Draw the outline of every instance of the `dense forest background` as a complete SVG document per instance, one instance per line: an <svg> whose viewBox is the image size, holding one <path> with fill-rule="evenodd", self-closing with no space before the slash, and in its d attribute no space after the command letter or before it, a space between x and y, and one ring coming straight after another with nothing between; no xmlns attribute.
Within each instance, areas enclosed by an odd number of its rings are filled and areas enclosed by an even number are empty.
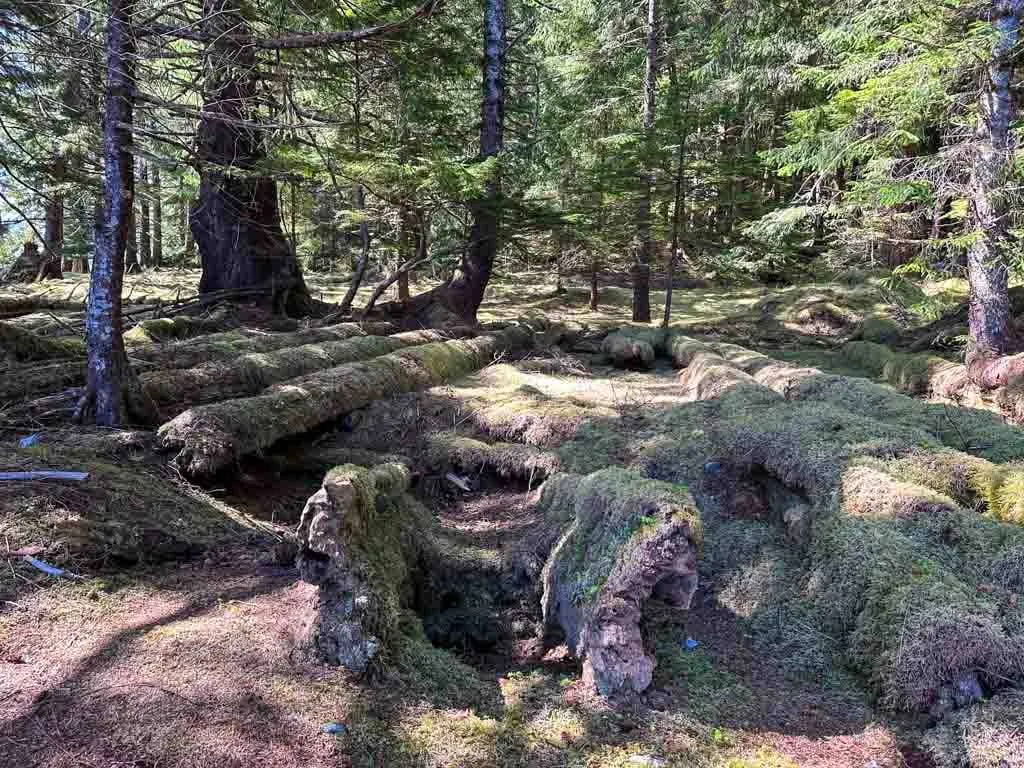
<svg viewBox="0 0 1024 768"><path fill-rule="evenodd" d="M971 250L978 252L975 294L998 307L1020 253L1012 247L1019 163L1011 156L1015 133L1012 74L1020 12L1019 3L761 2L521 2L333 3L212 1L162 4L130 0L77 6L20 0L0 11L3 88L0 98L3 262L16 262L28 237L56 269L81 271L108 252L127 269L202 266L200 289L268 292L279 307L302 315L314 310L300 270L352 274L352 288L339 307L349 313L359 283L372 279L408 300L410 272L442 282L444 305L472 320L494 263L504 271L537 266L560 275L590 275L596 304L601 271L631 274L634 320L647 321L649 270L706 280L783 283L880 267L893 270L890 280L966 274ZM976 344L998 356L1011 351L1005 309L976 323Z"/></svg>

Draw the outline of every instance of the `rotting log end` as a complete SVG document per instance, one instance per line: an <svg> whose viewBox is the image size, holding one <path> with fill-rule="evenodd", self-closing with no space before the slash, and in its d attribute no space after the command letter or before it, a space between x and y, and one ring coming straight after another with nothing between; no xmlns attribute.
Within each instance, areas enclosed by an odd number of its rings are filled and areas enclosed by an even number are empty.
<svg viewBox="0 0 1024 768"><path fill-rule="evenodd" d="M646 652L640 626L645 601L654 597L682 610L688 608L697 586L697 559L701 541L698 513L689 494L684 487L647 479L621 469L609 468L578 479L557 474L549 483L568 484L566 493L548 492L541 497L550 499L549 518L574 517L571 524L556 544L545 566L543 608L546 625L564 632L568 646L583 662L585 679L603 696L612 697L642 692L650 685L656 661Z"/></svg>

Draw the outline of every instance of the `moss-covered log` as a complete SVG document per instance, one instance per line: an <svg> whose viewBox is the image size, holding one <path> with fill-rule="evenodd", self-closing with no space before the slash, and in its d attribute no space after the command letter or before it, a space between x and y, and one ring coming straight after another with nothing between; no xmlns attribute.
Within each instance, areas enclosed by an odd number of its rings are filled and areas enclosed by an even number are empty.
<svg viewBox="0 0 1024 768"><path fill-rule="evenodd" d="M557 455L530 445L500 442L490 443L453 432L432 435L428 438L427 458L431 466L439 470L450 469L478 474L489 471L503 478L517 478L542 481L559 468Z"/></svg>
<svg viewBox="0 0 1024 768"><path fill-rule="evenodd" d="M328 472L319 491L306 502L298 529L298 566L302 579L319 587L317 613L309 642L323 660L358 673L365 673L384 662L398 639L402 591L408 589L409 564L416 561L418 534L429 526L428 512L403 496L409 481L409 471L403 464L389 463L368 469L354 465L342 465Z"/></svg>
<svg viewBox="0 0 1024 768"><path fill-rule="evenodd" d="M128 347L129 360L141 371L146 372L191 368L215 361L228 361L243 355L274 351L309 344L344 340L369 335L383 335L399 331L398 327L389 323L343 324L289 333L270 333L242 330L228 331L178 342L159 345L138 342ZM85 379L84 343L80 339L42 337L0 322L0 350L8 359L21 361L68 360L62 363L35 366L0 384L0 400L24 399L52 393L69 386L82 385Z"/></svg>
<svg viewBox="0 0 1024 768"><path fill-rule="evenodd" d="M331 368L273 386L259 396L238 399L192 408L161 427L158 434L158 446L165 450L178 450L177 463L190 476L210 475L233 464L241 456L259 451L286 437L302 434L322 424L376 400L438 385L472 372L491 362L498 353L530 344L532 334L522 327L514 326L502 332L469 340L439 342L401 350L366 361Z"/></svg>
<svg viewBox="0 0 1024 768"><path fill-rule="evenodd" d="M616 367L635 369L649 368L657 356L665 351L666 330L661 329L634 327L623 327L605 337L601 349Z"/></svg>
<svg viewBox="0 0 1024 768"><path fill-rule="evenodd" d="M416 345L447 340L452 334L436 331L412 331L388 336L359 336L344 340L302 345L270 352L249 353L226 361L212 361L193 368L147 372L140 375L140 381L151 398L159 405L178 403L193 405L255 394L276 383L347 363L368 359Z"/></svg>
<svg viewBox="0 0 1024 768"><path fill-rule="evenodd" d="M136 360L147 362L160 369L191 368L213 360L230 360L245 354L272 351L309 344L344 340L365 335L385 335L399 331L398 327L390 323L343 323L337 325L307 329L291 333L265 333L238 330L208 335L185 341L162 345L144 345L130 349L129 356Z"/></svg>
<svg viewBox="0 0 1024 768"><path fill-rule="evenodd" d="M16 317L42 311L61 311L84 312L85 306L81 302L68 301L42 296L0 296L0 319Z"/></svg>
<svg viewBox="0 0 1024 768"><path fill-rule="evenodd" d="M11 323L0 322L0 360L12 363L21 363L33 361L54 361L66 358L85 357L85 342L77 338L53 338L37 334Z"/></svg>
<svg viewBox="0 0 1024 768"><path fill-rule="evenodd" d="M131 344L154 344L186 339L224 329L227 319L225 313L216 313L209 316L196 316L182 315L142 320L124 334L125 342Z"/></svg>
<svg viewBox="0 0 1024 768"><path fill-rule="evenodd" d="M547 482L543 496L549 521L569 525L553 549L544 568L543 613L547 628L562 632L569 647L584 663L584 678L606 697L644 691L650 684L656 661L645 649L640 627L643 603L652 595L677 608L688 608L697 584L697 558L701 543L701 527L695 505L685 487L646 479L616 467L582 477L557 475Z"/></svg>

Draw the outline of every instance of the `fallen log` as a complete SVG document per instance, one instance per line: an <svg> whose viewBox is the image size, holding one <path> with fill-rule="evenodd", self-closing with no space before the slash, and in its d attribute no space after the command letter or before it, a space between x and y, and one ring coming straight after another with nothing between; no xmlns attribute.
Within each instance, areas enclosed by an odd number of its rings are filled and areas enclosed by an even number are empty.
<svg viewBox="0 0 1024 768"><path fill-rule="evenodd" d="M157 404L185 403L193 405L256 394L274 384L338 365L372 358L415 345L443 341L466 333L466 329L456 329L452 332L415 331L386 336L361 336L344 340L302 345L270 352L258 352L223 361L212 361L192 368L146 372L139 377L146 391Z"/></svg>
<svg viewBox="0 0 1024 768"><path fill-rule="evenodd" d="M48 310L53 311L67 311L84 312L85 308L84 304L80 302L69 301L48 298L44 296L0 296L0 320Z"/></svg>
<svg viewBox="0 0 1024 768"><path fill-rule="evenodd" d="M667 333L664 329L623 327L605 337L601 347L601 352L609 357L613 365L620 368L639 369L649 368L653 363L657 355L664 352Z"/></svg>
<svg viewBox="0 0 1024 768"><path fill-rule="evenodd" d="M653 596L679 609L688 608L697 586L697 557L701 544L701 526L695 505L685 487L648 479L619 468L609 468L586 476L556 475L545 484L541 502L547 504L546 517L551 522L563 521L569 524L548 557L543 573L543 616L548 631L562 632L571 651L583 661L584 678L604 696L615 696L644 691L650 684L656 660L646 652L640 626L644 601Z"/></svg>
<svg viewBox="0 0 1024 768"><path fill-rule="evenodd" d="M345 323L339 325L287 333L264 333L242 330L234 330L162 345L132 344L128 346L129 360L138 368L145 371L158 371L191 368L213 361L227 361L246 354L269 352L296 346L342 340L369 335L385 335L400 330L391 323ZM84 343L80 339L42 337L0 322L0 348L12 359L19 361L36 361L65 359L60 363L8 369L0 383L0 400L24 399L52 393L67 387L84 384L86 373Z"/></svg>
<svg viewBox="0 0 1024 768"><path fill-rule="evenodd" d="M230 331L165 345L133 347L128 355L136 360L152 363L154 367L169 369L191 368L213 360L229 360L248 353L267 352L308 344L349 339L357 336L376 335L387 335L401 329L390 323L343 323L338 325L307 329L290 333L256 333L249 331Z"/></svg>
<svg viewBox="0 0 1024 768"><path fill-rule="evenodd" d="M348 464L328 471L319 490L305 503L298 530L298 567L302 580L319 586L317 609L309 640L313 652L329 664L340 665L355 673L365 673L387 658L399 632L400 611L399 596L409 576L409 563L416 560L413 550L419 533L429 528L429 515L419 505L398 503L409 483L409 468L397 463L388 463L370 469Z"/></svg>
<svg viewBox="0 0 1024 768"><path fill-rule="evenodd" d="M435 386L477 370L492 361L496 354L528 344L532 338L531 332L520 326L514 326L499 333L468 340L439 342L401 350L366 361L330 368L273 386L258 396L231 400L190 409L162 426L158 432L157 445L161 450L179 450L175 462L189 476L210 475L231 465L241 456L259 451L286 437L298 435L378 399Z"/></svg>
<svg viewBox="0 0 1024 768"><path fill-rule="evenodd" d="M10 362L50 361L72 357L84 358L85 345L83 340L76 338L54 338L40 335L7 322L0 322L0 359L5 359Z"/></svg>

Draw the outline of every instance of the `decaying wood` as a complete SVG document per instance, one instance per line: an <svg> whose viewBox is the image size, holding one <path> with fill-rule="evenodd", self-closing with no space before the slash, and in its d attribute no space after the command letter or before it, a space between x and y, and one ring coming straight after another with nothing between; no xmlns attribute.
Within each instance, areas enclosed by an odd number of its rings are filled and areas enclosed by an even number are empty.
<svg viewBox="0 0 1024 768"><path fill-rule="evenodd" d="M533 335L523 327L514 326L504 331L470 340L441 342L405 349L369 360L331 368L275 385L257 397L241 398L189 409L161 427L158 433L158 448L178 451L176 463L189 476L210 475L231 465L244 455L257 452L284 438L302 434L318 426L379 399L435 386L477 370L492 361L497 354L529 344Z"/></svg>

